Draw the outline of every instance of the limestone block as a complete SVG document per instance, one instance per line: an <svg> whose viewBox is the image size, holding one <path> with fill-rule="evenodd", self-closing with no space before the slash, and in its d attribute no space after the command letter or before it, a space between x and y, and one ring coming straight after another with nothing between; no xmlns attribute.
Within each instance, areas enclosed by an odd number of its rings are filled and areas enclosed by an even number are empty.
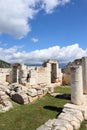
<svg viewBox="0 0 87 130"><path fill-rule="evenodd" d="M7 99L8 97L6 94L1 96L0 97L3 101Z"/></svg>
<svg viewBox="0 0 87 130"><path fill-rule="evenodd" d="M25 104L29 103L28 96L25 94L22 95L24 101L24 105Z"/></svg>
<svg viewBox="0 0 87 130"><path fill-rule="evenodd" d="M31 88L33 88L37 90L41 88L41 86L39 85L31 85Z"/></svg>
<svg viewBox="0 0 87 130"><path fill-rule="evenodd" d="M51 86L46 87L48 88L48 93L53 93L54 92L54 88L55 87Z"/></svg>
<svg viewBox="0 0 87 130"><path fill-rule="evenodd" d="M38 96L34 96L36 97L32 97L33 102L34 101L38 99Z"/></svg>
<svg viewBox="0 0 87 130"><path fill-rule="evenodd" d="M21 86L21 90L23 93L27 93L28 89L26 86Z"/></svg>
<svg viewBox="0 0 87 130"><path fill-rule="evenodd" d="M73 130L73 127L72 126L68 121L60 119L52 119L54 120L49 120L43 125L36 129L37 130Z"/></svg>
<svg viewBox="0 0 87 130"><path fill-rule="evenodd" d="M27 93L28 95L33 97L38 95L37 94L37 93L36 89L28 89Z"/></svg>
<svg viewBox="0 0 87 130"><path fill-rule="evenodd" d="M53 127L54 128L55 128L55 126L65 127L66 129L67 130L73 130L73 126L66 120L60 119L52 119L54 120ZM53 130L54 130L55 129L53 129ZM61 128L61 130L62 130L62 129Z"/></svg>
<svg viewBox="0 0 87 130"><path fill-rule="evenodd" d="M43 95L43 90L42 89L38 89L37 92L38 95Z"/></svg>
<svg viewBox="0 0 87 130"><path fill-rule="evenodd" d="M27 88L31 88L31 87L30 83L27 83L26 81L26 86Z"/></svg>
<svg viewBox="0 0 87 130"><path fill-rule="evenodd" d="M6 89L6 94L10 95L8 94L10 94L10 90L8 89Z"/></svg>
<svg viewBox="0 0 87 130"><path fill-rule="evenodd" d="M40 127L35 130L52 130L52 129L44 125L41 125Z"/></svg>
<svg viewBox="0 0 87 130"><path fill-rule="evenodd" d="M47 84L43 82L44 83L41 83L39 84L41 88L48 86L47 85Z"/></svg>
<svg viewBox="0 0 87 130"><path fill-rule="evenodd" d="M33 102L33 98L30 96L28 96L28 100L29 102Z"/></svg>
<svg viewBox="0 0 87 130"><path fill-rule="evenodd" d="M55 120L50 119L44 124L47 126L51 128L52 128L52 126Z"/></svg>
<svg viewBox="0 0 87 130"><path fill-rule="evenodd" d="M33 97L29 96L28 97L28 101L31 102L32 102L38 99L38 96Z"/></svg>
<svg viewBox="0 0 87 130"><path fill-rule="evenodd" d="M9 95L11 98L13 94L14 95L16 92L12 90L12 92L11 90Z"/></svg>
<svg viewBox="0 0 87 130"><path fill-rule="evenodd" d="M6 101L4 101L5 107L13 108L12 103L8 100Z"/></svg>
<svg viewBox="0 0 87 130"><path fill-rule="evenodd" d="M13 107L11 102L7 100L6 102L5 100L3 104L5 105L0 104L0 112L4 113L4 112L8 111L13 108Z"/></svg>
<svg viewBox="0 0 87 130"><path fill-rule="evenodd" d="M0 92L0 96L6 95L5 94L5 92L1 91Z"/></svg>
<svg viewBox="0 0 87 130"><path fill-rule="evenodd" d="M38 95L38 99L39 98L43 97L43 95Z"/></svg>
<svg viewBox="0 0 87 130"><path fill-rule="evenodd" d="M29 81L30 85L36 85L37 84L36 79L37 78L29 78Z"/></svg>
<svg viewBox="0 0 87 130"><path fill-rule="evenodd" d="M84 120L83 115L81 111L76 109L65 108L64 107L63 112L67 114L68 113L72 114L74 116L81 122Z"/></svg>
<svg viewBox="0 0 87 130"><path fill-rule="evenodd" d="M67 128L65 127L60 126L56 126L52 129L55 130L67 130Z"/></svg>
<svg viewBox="0 0 87 130"><path fill-rule="evenodd" d="M61 119L69 121L69 122L73 127L75 130L80 128L80 123L79 119L78 119L70 113L61 113L58 117L58 119Z"/></svg>
<svg viewBox="0 0 87 130"><path fill-rule="evenodd" d="M43 90L43 95L47 94L48 90L48 88L41 88L42 92Z"/></svg>
<svg viewBox="0 0 87 130"><path fill-rule="evenodd" d="M72 109L79 110L82 112L83 116L84 119L87 120L87 104L80 105L70 104L72 103L68 103L63 106L66 108Z"/></svg>
<svg viewBox="0 0 87 130"><path fill-rule="evenodd" d="M85 120L87 120L87 107L86 109L82 111L83 115Z"/></svg>
<svg viewBox="0 0 87 130"><path fill-rule="evenodd" d="M14 87L14 91L17 92L21 91L23 89L19 86L15 86L17 87Z"/></svg>

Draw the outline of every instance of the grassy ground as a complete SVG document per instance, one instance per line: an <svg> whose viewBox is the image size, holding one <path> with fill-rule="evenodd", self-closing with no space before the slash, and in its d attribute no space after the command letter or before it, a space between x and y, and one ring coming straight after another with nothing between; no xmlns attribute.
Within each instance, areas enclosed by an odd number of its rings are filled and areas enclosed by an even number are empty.
<svg viewBox="0 0 87 130"><path fill-rule="evenodd" d="M0 113L0 130L34 130L42 124L46 122L48 119L52 119L56 117L58 113L60 113L62 109L64 104L68 102L70 102L70 100L69 99L57 98L53 97L48 94L46 96L42 97L43 98L37 100L32 103L25 105L19 105L15 103L13 103L14 107L14 109L12 109L9 111L5 113ZM69 94L70 92L70 87L66 86L67 87L62 86L64 87L59 87L55 88L55 92L64 93ZM86 130L85 127L86 122L85 121L82 125L82 126L81 130Z"/></svg>
<svg viewBox="0 0 87 130"><path fill-rule="evenodd" d="M83 123L81 125L81 129L79 130L87 130L87 121L83 121Z"/></svg>

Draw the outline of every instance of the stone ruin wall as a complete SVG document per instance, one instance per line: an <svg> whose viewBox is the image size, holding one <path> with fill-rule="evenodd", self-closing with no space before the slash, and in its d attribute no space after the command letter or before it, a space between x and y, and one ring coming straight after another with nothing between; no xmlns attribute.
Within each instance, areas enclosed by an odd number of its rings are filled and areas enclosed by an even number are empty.
<svg viewBox="0 0 87 130"><path fill-rule="evenodd" d="M62 81L63 85L70 85L71 79L71 74L70 67L73 66L79 65L80 66L81 65L82 67L82 57L81 59L77 59L72 62L69 62L62 70L63 76L62 77Z"/></svg>
<svg viewBox="0 0 87 130"><path fill-rule="evenodd" d="M47 70L47 68L41 67L37 67L36 70L31 71L29 82L30 82L30 85L35 85L44 83L45 84L50 84L50 70Z"/></svg>
<svg viewBox="0 0 87 130"><path fill-rule="evenodd" d="M61 69L60 69L58 64L57 61L49 60L50 61L45 61L47 62L43 63L43 65L39 67L33 66L27 66L23 64L15 64L11 67L13 68L0 68L0 81L1 83L5 83L7 82L11 84L12 83L17 83L22 84L28 87L31 87L40 84L44 84L48 85L52 83L58 83L56 84L61 85L62 83L62 76Z"/></svg>
<svg viewBox="0 0 87 130"><path fill-rule="evenodd" d="M9 82L10 82L10 73L11 69L9 68L0 68L0 83Z"/></svg>
<svg viewBox="0 0 87 130"><path fill-rule="evenodd" d="M34 88L35 85L44 84L48 85L52 83L58 83L58 85L61 85L62 83L62 75L61 70L58 66L58 63L55 61L47 61L43 66L37 67L31 67L23 65L15 65L12 67L11 76L12 77L11 81L15 83L16 82L22 84L26 86L31 87L33 86Z"/></svg>
<svg viewBox="0 0 87 130"><path fill-rule="evenodd" d="M10 110L8 109L12 108L12 104L9 100L9 97L14 101L20 104L26 104L32 102L38 98L42 97L43 96L48 93L52 93L54 90L55 85L57 85L57 86L62 84L62 76L61 69L59 69L58 64L56 61L48 61L42 66L38 67L32 66L28 66L21 64L15 64L9 69L0 69L0 108L1 108L0 112L4 112Z"/></svg>

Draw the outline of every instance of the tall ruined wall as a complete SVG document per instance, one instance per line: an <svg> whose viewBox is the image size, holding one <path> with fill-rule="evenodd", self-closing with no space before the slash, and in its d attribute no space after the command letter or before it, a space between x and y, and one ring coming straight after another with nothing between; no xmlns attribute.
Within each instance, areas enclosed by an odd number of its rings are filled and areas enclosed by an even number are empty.
<svg viewBox="0 0 87 130"><path fill-rule="evenodd" d="M30 66L20 65L20 67L18 67L18 78L20 82L19 83L27 84L25 83L27 82L31 85L44 84L48 84L46 85L53 83L59 83L60 86L62 83L62 76L61 69L59 67L57 62L55 61L49 60L51 61L44 62L46 63L42 66L36 67L34 66Z"/></svg>
<svg viewBox="0 0 87 130"><path fill-rule="evenodd" d="M17 83L25 85L28 84L32 86L32 85L45 84L47 85L53 83L59 83L60 86L62 82L62 75L61 70L58 65L57 61L49 60L46 62L45 62L44 66L37 66L39 67L31 66L27 66L23 64L17 64L19 63L12 65L12 68L10 69L3 69L3 72L0 73L1 76L0 77L2 81L1 82L5 81L6 83L6 81L10 83Z"/></svg>
<svg viewBox="0 0 87 130"><path fill-rule="evenodd" d="M50 84L51 83L50 70L46 67L37 67L36 70L31 70L30 75L30 80L29 78L30 85L34 85L43 83Z"/></svg>
<svg viewBox="0 0 87 130"><path fill-rule="evenodd" d="M30 77L29 81L31 85L45 83L47 84L56 83L59 85L63 84L62 83L62 74L61 70L58 66L58 63L54 61L48 61L50 62L46 62L43 66L40 67L36 67L36 69L30 71Z"/></svg>

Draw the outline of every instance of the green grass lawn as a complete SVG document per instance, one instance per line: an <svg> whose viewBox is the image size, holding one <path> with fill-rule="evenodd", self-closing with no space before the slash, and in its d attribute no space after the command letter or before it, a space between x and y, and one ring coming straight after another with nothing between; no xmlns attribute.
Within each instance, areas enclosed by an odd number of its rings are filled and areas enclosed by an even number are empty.
<svg viewBox="0 0 87 130"><path fill-rule="evenodd" d="M15 103L13 103L14 107L14 108L9 111L5 113L0 113L0 130L34 130L44 123L49 119L57 118L55 117L57 116L59 112L60 113L63 108L64 104L71 101L69 99L57 98L53 97L48 94L47 95L39 99L38 99L32 103L25 105L19 105ZM57 87L55 88L55 92L63 93L68 94L70 93L70 87L66 86L61 86L63 87ZM83 124L82 122L82 126L81 130L86 130L85 127L86 122L84 122Z"/></svg>

